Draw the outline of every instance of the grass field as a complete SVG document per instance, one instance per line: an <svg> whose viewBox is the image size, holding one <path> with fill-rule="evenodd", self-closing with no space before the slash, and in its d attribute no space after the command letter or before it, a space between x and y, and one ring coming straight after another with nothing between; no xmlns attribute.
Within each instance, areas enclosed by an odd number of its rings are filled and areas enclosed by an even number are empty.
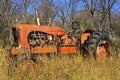
<svg viewBox="0 0 120 80"><path fill-rule="evenodd" d="M75 56L71 57L67 56L61 56L53 57L49 58L45 56L42 57L42 63L37 64L30 62L32 63L26 63L26 61L20 62L20 65L16 68L17 67L13 67L13 73L10 75L8 75L8 67L9 62L7 58L7 53L4 52L4 50L0 49L0 80L120 80L120 58L119 58L116 60L107 61L100 63L102 62L88 61L83 61L81 57L82 56Z"/></svg>

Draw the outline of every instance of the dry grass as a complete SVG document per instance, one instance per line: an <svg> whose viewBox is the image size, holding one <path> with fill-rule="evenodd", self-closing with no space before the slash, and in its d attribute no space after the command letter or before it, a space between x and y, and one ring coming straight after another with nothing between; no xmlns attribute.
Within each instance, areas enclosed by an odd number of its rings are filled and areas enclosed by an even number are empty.
<svg viewBox="0 0 120 80"><path fill-rule="evenodd" d="M31 66L28 62L27 64L26 61L20 62L21 65L18 67L17 68L13 67L14 71L15 72L11 75L9 75L7 74L8 66L8 62L4 50L0 49L0 80L120 80L120 58L117 59L119 60L110 61L106 61L101 63L99 62L87 61L83 61L81 57L82 56L75 56L71 57L67 56L60 56L48 58L45 56L42 57L42 65L40 64L36 64L31 62ZM25 70L22 70L23 68L27 70L23 71ZM22 65L22 69L21 68Z"/></svg>

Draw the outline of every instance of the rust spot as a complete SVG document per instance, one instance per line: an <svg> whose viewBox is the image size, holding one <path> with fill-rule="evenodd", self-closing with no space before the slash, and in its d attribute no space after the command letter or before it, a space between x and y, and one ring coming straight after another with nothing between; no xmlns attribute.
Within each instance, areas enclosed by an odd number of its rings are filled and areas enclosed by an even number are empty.
<svg viewBox="0 0 120 80"><path fill-rule="evenodd" d="M101 42L97 48L97 52L96 50L97 56L97 60L100 61L105 61L105 60L113 55L113 50L112 46L109 42L105 41L102 42L102 44Z"/></svg>
<svg viewBox="0 0 120 80"><path fill-rule="evenodd" d="M97 48L97 60L100 61L104 61L105 60L107 56L107 52L104 46L100 46L98 47Z"/></svg>

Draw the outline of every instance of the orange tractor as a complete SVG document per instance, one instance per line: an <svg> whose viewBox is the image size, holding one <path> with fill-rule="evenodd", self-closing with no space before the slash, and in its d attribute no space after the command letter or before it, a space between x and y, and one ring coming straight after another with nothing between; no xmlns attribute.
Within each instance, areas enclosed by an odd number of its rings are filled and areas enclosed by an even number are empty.
<svg viewBox="0 0 120 80"><path fill-rule="evenodd" d="M17 24L12 27L12 28L14 40L14 45L12 49L10 54L14 57L18 57L18 55L21 55L21 58L28 59L36 60L36 56L38 55L45 54L55 54L53 53L60 54L73 54L80 53L83 57L91 57L95 60L107 60L105 59L110 58L114 55L113 51L113 47L109 37L106 32L102 31L88 30L83 31L80 35L80 33L77 34L79 34L77 38L73 35L76 34L76 30L79 30L80 32L80 28L75 26L74 26L67 34L63 28L55 26L46 26L42 25L38 26L39 25L25 24Z"/></svg>

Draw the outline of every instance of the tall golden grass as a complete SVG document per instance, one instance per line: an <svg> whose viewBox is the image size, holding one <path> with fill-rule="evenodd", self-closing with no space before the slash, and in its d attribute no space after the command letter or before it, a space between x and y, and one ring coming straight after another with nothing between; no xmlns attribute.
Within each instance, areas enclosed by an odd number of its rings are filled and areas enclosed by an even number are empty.
<svg viewBox="0 0 120 80"><path fill-rule="evenodd" d="M107 61L103 62L87 61L83 61L80 55L76 56L72 56L72 57L66 55L62 56L51 57L49 58L45 56L42 57L42 63L38 62L40 64L32 63L27 63L27 61L23 61L18 64L20 64L17 68L13 66L13 70L14 69L12 74L8 74L8 70L9 66L8 63L10 63L7 57L9 55L5 55L8 54L3 50L5 49L0 48L0 80L120 80L120 58L119 58L116 60Z"/></svg>

